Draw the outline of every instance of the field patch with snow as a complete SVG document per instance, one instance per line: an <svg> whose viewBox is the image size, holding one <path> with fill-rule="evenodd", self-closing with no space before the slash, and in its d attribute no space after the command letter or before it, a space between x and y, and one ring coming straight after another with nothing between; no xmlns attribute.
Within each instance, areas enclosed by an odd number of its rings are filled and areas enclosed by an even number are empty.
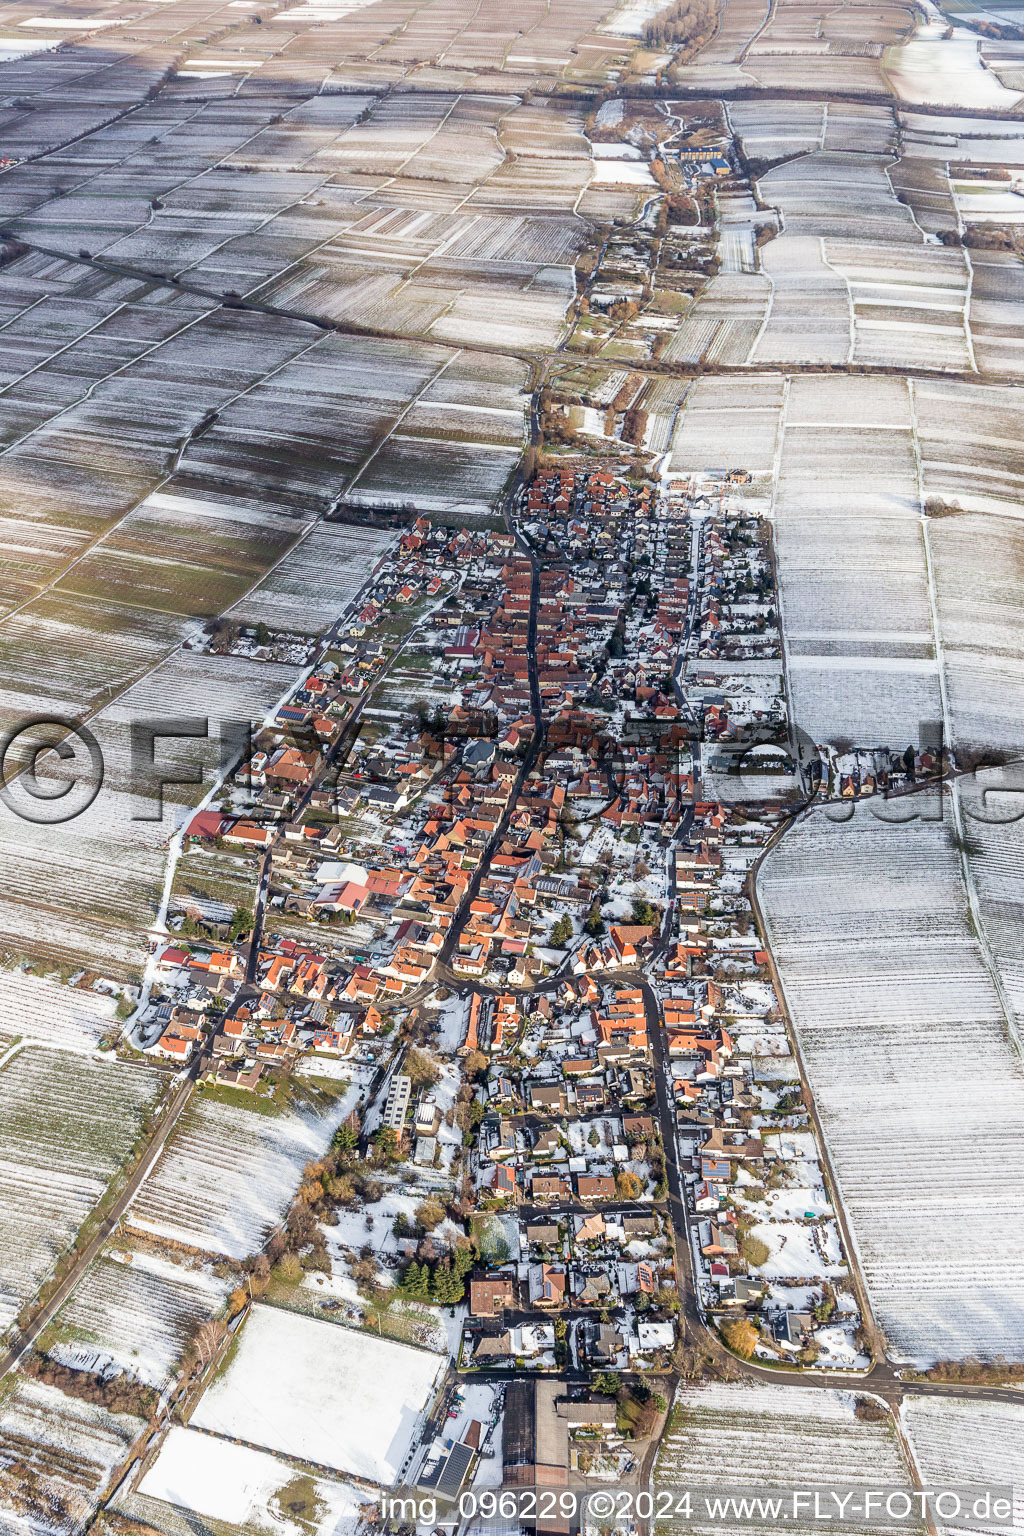
<svg viewBox="0 0 1024 1536"><path fill-rule="evenodd" d="M862 808L851 822L839 826L818 812L800 822L782 840L763 867L759 887L783 987L831 1151L839 1188L874 1308L895 1355L908 1359L1019 1356L1024 1345L1024 1307L1010 1235L1024 1224L1024 1180L1006 1153L1024 1138L1024 1065L1010 1039L997 992L971 925L960 865L948 822L884 823Z"/></svg>
<svg viewBox="0 0 1024 1536"><path fill-rule="evenodd" d="M93 1264L58 1315L52 1337L46 1339L46 1352L63 1363L102 1374L121 1370L160 1390L171 1377L187 1339L201 1323L218 1314L232 1285L230 1280L199 1268L188 1268L140 1250L132 1253L118 1251L105 1254Z"/></svg>
<svg viewBox="0 0 1024 1536"><path fill-rule="evenodd" d="M237 1350L228 1369L207 1391L190 1420L195 1426L319 1463L385 1486L394 1482L402 1470L444 1359L436 1354L273 1307L256 1306L243 1326Z"/></svg>
<svg viewBox="0 0 1024 1536"><path fill-rule="evenodd" d="M142 1421L68 1396L53 1387L11 1375L0 1392L0 1530L6 1536L81 1531L95 1511L117 1467L144 1426ZM30 1522L22 1512L27 1501L36 1513Z"/></svg>
<svg viewBox="0 0 1024 1536"><path fill-rule="evenodd" d="M914 1396L906 1399L900 1413L924 1486L993 1486L1011 1484L1014 1490L1013 1531L1024 1530L1024 1403ZM961 1526L945 1525L939 1528L943 1536L965 1529ZM980 1527L995 1534L997 1527Z"/></svg>
<svg viewBox="0 0 1024 1536"><path fill-rule="evenodd" d="M356 1521L359 1503L365 1502L365 1493L323 1478L305 1479L289 1465L264 1452L177 1425L172 1426L157 1458L138 1485L140 1499L172 1504L194 1516L239 1528L245 1531L308 1532L310 1511L307 1504L300 1519L290 1520L283 1514L293 1497L307 1491L316 1508L317 1529L334 1534L343 1520ZM300 1483L313 1485L309 1490L296 1486ZM155 1510L151 1518L160 1520Z"/></svg>
<svg viewBox="0 0 1024 1536"><path fill-rule="evenodd" d="M296 1112L268 1115L223 1103L193 1099L158 1162L132 1202L127 1219L130 1227L207 1252L240 1259L257 1250L270 1227L282 1218L298 1186L304 1165L324 1152L337 1125L352 1108L358 1089L338 1099L323 1116Z"/></svg>
<svg viewBox="0 0 1024 1536"><path fill-rule="evenodd" d="M106 1189L139 1134L145 1114L155 1102L164 1079L153 1069L29 1045L15 1051L0 1072L0 1330L7 1327L35 1291Z"/></svg>
<svg viewBox="0 0 1024 1536"><path fill-rule="evenodd" d="M761 1491L772 1487L825 1485L910 1486L910 1478L892 1419L866 1423L856 1418L853 1394L794 1386L712 1384L701 1387L680 1387L655 1466L655 1487L728 1487ZM673 1519L667 1527L678 1532L722 1529L722 1525L698 1519L699 1498L695 1498L693 1520ZM745 1523L742 1528L755 1536L778 1527ZM801 1536L799 1521L786 1528Z"/></svg>

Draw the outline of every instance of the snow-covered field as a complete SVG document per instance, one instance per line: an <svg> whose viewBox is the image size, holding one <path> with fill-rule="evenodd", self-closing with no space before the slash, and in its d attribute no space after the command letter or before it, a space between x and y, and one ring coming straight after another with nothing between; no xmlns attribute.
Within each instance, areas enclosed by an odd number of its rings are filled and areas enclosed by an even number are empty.
<svg viewBox="0 0 1024 1536"><path fill-rule="evenodd" d="M794 1386L710 1384L702 1387L680 1386L654 1471L656 1487L764 1490L770 1487L820 1485L910 1486L910 1478L892 1421L864 1422L855 1418L853 1394ZM720 1523L700 1522L696 1500L693 1521L672 1520L670 1528L678 1531L723 1529ZM752 1533L779 1529L767 1523L742 1526ZM800 1536L799 1521L785 1526Z"/></svg>
<svg viewBox="0 0 1024 1536"><path fill-rule="evenodd" d="M261 622L271 627L317 631L336 620L370 575L376 563L391 541L391 536L376 529L323 522L288 554L266 579L229 612L228 618L249 624Z"/></svg>
<svg viewBox="0 0 1024 1536"><path fill-rule="evenodd" d="M246 1320L236 1352L227 1371L206 1391L190 1421L196 1427L304 1458L385 1486L394 1482L404 1467L433 1385L444 1362L439 1355L276 1308L256 1306Z"/></svg>
<svg viewBox="0 0 1024 1536"><path fill-rule="evenodd" d="M1020 100L1019 93L1007 89L992 72L983 67L979 54L979 41L969 33L951 38L942 36L942 23L934 22L932 35L914 38L904 45L887 50L884 72L902 100L912 103L1009 110Z"/></svg>
<svg viewBox="0 0 1024 1536"><path fill-rule="evenodd" d="M1024 1065L1010 1040L995 987L968 919L966 896L948 823L886 824L861 809L851 823L836 825L817 812L792 828L766 862L759 883L773 948L836 1170L838 1184L876 1313L899 1357L928 1359L1019 1354L1024 1344L1024 1305L1010 1235L1024 1224L1024 1182L1008 1150L1024 1140Z"/></svg>
<svg viewBox="0 0 1024 1536"><path fill-rule="evenodd" d="M105 1190L138 1135L145 1112L155 1101L164 1079L149 1067L125 1066L115 1061L29 1045L15 1051L0 1072L0 1329L5 1328L37 1287Z"/></svg>
<svg viewBox="0 0 1024 1536"><path fill-rule="evenodd" d="M45 1042L71 1050L93 1050L107 1032L114 1017L116 1000L107 994L64 986L53 980L20 970L0 970L0 1028L4 1035Z"/></svg>
<svg viewBox="0 0 1024 1536"><path fill-rule="evenodd" d="M96 1509L113 1473L144 1426L140 1420L117 1414L31 1380L10 1378L0 1398L0 1531L5 1536L24 1536L29 1533L80 1531ZM4 1486L12 1462L20 1463L13 1489L21 1500L31 1498L37 1510L52 1508L52 1518L26 1521L23 1515L16 1518Z"/></svg>
<svg viewBox="0 0 1024 1536"><path fill-rule="evenodd" d="M161 1389L172 1374L188 1336L200 1324L220 1311L232 1281L201 1268L174 1264L141 1250L133 1253L113 1252L95 1261L56 1319L56 1342L48 1346L48 1354L64 1363L103 1374L112 1368L126 1371L148 1384Z"/></svg>
<svg viewBox="0 0 1024 1536"><path fill-rule="evenodd" d="M900 1415L924 1486L947 1486L958 1487L1012 1485L1014 1492L1013 1531L1024 1531L1024 1403L912 1396L905 1399ZM973 1530L1006 1531L1007 1527L972 1526ZM940 1527L942 1532L955 1532L964 1528L954 1525Z"/></svg>
<svg viewBox="0 0 1024 1536"><path fill-rule="evenodd" d="M358 1088L333 1103L329 1114L319 1117L295 1112L267 1115L219 1102L192 1100L168 1145L132 1203L126 1220L133 1229L165 1237L200 1250L239 1259L257 1250L270 1227L283 1216L297 1188L304 1165L323 1153L334 1131L354 1104Z"/></svg>
<svg viewBox="0 0 1024 1536"><path fill-rule="evenodd" d="M156 1459L137 1487L140 1496L167 1502L204 1519L224 1522L248 1531L278 1532L283 1536L310 1536L309 1511L304 1509L302 1519L290 1520L284 1513L290 1493L301 1477L291 1466L264 1452L175 1424L171 1428ZM327 1479L316 1478L310 1492L317 1505L315 1531L333 1536L357 1520L359 1504L366 1501L365 1493Z"/></svg>

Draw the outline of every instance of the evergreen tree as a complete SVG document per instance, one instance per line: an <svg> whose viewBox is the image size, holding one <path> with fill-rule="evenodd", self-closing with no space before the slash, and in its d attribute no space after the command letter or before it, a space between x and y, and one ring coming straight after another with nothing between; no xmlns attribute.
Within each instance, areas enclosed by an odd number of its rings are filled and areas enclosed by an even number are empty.
<svg viewBox="0 0 1024 1536"><path fill-rule="evenodd" d="M567 915L563 915L552 926L550 937L552 946L560 948L569 943L573 935L573 928L572 921Z"/></svg>

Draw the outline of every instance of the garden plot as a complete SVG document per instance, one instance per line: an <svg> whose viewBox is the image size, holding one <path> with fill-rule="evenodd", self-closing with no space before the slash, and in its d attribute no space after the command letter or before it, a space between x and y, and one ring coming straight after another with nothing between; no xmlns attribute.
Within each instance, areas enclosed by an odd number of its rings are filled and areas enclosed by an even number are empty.
<svg viewBox="0 0 1024 1536"><path fill-rule="evenodd" d="M901 1419L924 1487L1014 1486L1013 1531L1024 1529L1024 1404L939 1397L913 1396L903 1401ZM942 1536L950 1536L964 1528L956 1525L941 1525ZM995 1536L996 1527L972 1526Z"/></svg>
<svg viewBox="0 0 1024 1536"><path fill-rule="evenodd" d="M768 859L759 882L768 930L835 1168L839 1189L875 1312L900 1359L1018 1356L1024 1344L1024 1311L1005 1235L1024 1219L1024 1183L1005 1175L993 1185L987 1169L1006 1165L1006 1149L1024 1136L1024 1066L1008 1035L997 995L969 922L959 863L947 823L885 824L862 807L851 822L837 826L817 812L794 827Z"/></svg>
<svg viewBox="0 0 1024 1536"><path fill-rule="evenodd" d="M757 1490L796 1486L910 1487L911 1480L892 1419L867 1423L856 1418L853 1394L797 1386L711 1384L679 1389L655 1467L655 1488L727 1488ZM673 1519L668 1528L680 1531L721 1529L721 1525L699 1520L699 1496L695 1496L693 1520ZM756 1533L778 1529L766 1521L764 1525L744 1524L743 1529ZM800 1522L786 1528L801 1532Z"/></svg>
<svg viewBox="0 0 1024 1536"><path fill-rule="evenodd" d="M337 1223L320 1228L330 1259L330 1273L310 1271L304 1275L300 1290L288 1296L291 1307L330 1312L349 1322L376 1328L387 1336L446 1352L449 1343L445 1329L447 1316L398 1294L393 1287L401 1268L399 1238L395 1231L396 1219L407 1223L406 1231L415 1229L417 1208L438 1193L438 1176L429 1170L421 1170L419 1180L389 1188L378 1201L336 1210ZM493 1239L478 1234L482 1250L488 1250L488 1263L502 1262L518 1249L515 1226L508 1235L501 1225L501 1218L492 1216ZM375 1300L368 1299L351 1272L353 1264L366 1246L372 1249L377 1267L376 1284L383 1289ZM462 1231L447 1219L436 1230L439 1240L454 1243Z"/></svg>
<svg viewBox="0 0 1024 1536"><path fill-rule="evenodd" d="M806 1283L816 1280L841 1278L849 1272L842 1258L838 1232L833 1222L815 1225L796 1221L775 1220L758 1223L750 1228L750 1236L764 1243L769 1251L769 1256L755 1271L769 1280L794 1280Z"/></svg>
<svg viewBox="0 0 1024 1536"><path fill-rule="evenodd" d="M173 1424L156 1459L138 1484L137 1493L122 1510L156 1525L166 1516L159 1506L170 1504L186 1512L191 1520L215 1521L219 1530L225 1525L241 1532L275 1532L290 1536L333 1536L358 1522L360 1504L366 1502L366 1492L320 1477L313 1479L299 1474L289 1464L261 1451Z"/></svg>
<svg viewBox="0 0 1024 1536"><path fill-rule="evenodd" d="M176 866L169 909L172 919L182 914L197 913L204 922L229 922L237 908L251 907L256 883L256 862L252 856L213 849L199 844L186 847Z"/></svg>
<svg viewBox="0 0 1024 1536"><path fill-rule="evenodd" d="M220 1312L232 1282L203 1269L170 1263L140 1249L133 1252L109 1251L92 1265L46 1334L46 1352L60 1362L101 1375L123 1371L160 1391L173 1376L186 1341L200 1325Z"/></svg>
<svg viewBox="0 0 1024 1536"><path fill-rule="evenodd" d="M304 1165L324 1152L337 1125L353 1107L357 1091L338 1100L323 1117L299 1112L263 1113L197 1097L189 1104L170 1141L132 1203L126 1220L133 1229L169 1239L200 1251L240 1259L258 1250L269 1229L281 1220L299 1184Z"/></svg>
<svg viewBox="0 0 1024 1536"><path fill-rule="evenodd" d="M0 1328L5 1328L36 1290L124 1163L166 1079L148 1067L128 1067L106 1060L27 1045L10 1056L0 1072Z"/></svg>
<svg viewBox="0 0 1024 1536"><path fill-rule="evenodd" d="M255 1306L243 1326L237 1349L226 1372L205 1392L191 1418L191 1424L221 1435L302 1458L389 1487L403 1471L445 1357L275 1308Z"/></svg>
<svg viewBox="0 0 1024 1536"><path fill-rule="evenodd" d="M321 524L293 550L255 590L229 611L229 618L246 624L263 623L272 628L296 629L317 633L339 618L365 583L392 537L384 531L345 524Z"/></svg>
<svg viewBox="0 0 1024 1536"><path fill-rule="evenodd" d="M89 1523L116 1469L122 1464L133 1442L145 1427L142 1421L122 1414L113 1414L84 1400L69 1397L52 1387L10 1376L0 1396L0 1524L5 1532L35 1531L40 1533L80 1531ZM26 1521L26 1504L33 1518Z"/></svg>

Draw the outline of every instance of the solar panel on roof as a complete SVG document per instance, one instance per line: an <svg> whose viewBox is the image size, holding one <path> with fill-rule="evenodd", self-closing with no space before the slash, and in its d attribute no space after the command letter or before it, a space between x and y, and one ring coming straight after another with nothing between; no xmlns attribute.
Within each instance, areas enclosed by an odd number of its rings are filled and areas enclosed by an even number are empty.
<svg viewBox="0 0 1024 1536"><path fill-rule="evenodd" d="M457 1498L475 1453L472 1447L460 1442L454 1445L437 1477L435 1485L440 1495L453 1499Z"/></svg>

